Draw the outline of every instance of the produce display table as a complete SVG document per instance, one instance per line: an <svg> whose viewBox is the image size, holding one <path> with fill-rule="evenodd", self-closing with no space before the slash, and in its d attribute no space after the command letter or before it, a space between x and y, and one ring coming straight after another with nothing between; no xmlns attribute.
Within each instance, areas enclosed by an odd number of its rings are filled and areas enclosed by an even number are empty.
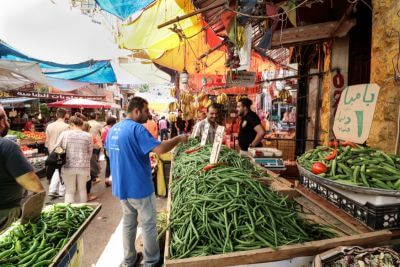
<svg viewBox="0 0 400 267"><path fill-rule="evenodd" d="M277 250L266 248L207 256L203 256L180 259L170 259L170 253L169 248L171 240L171 233L169 229L166 234L165 255L165 266L230 266L246 264L262 263L292 259L293 258L307 256L314 256L325 251L338 246L363 246L368 247L382 245L387 245L392 237L392 232L388 230L377 231L373 232L348 216L335 216L321 208L315 200L304 195L302 191L297 188L291 187L289 183L283 179L278 177L269 172L273 177L263 179L262 182L271 186L272 190L277 191L281 194L290 197L301 206L307 219L330 226L337 232L338 237L334 238L297 244L280 246ZM167 190L169 191L167 204L168 220L171 212L171 190ZM171 187L172 179L172 175L170 175L169 187Z"/></svg>

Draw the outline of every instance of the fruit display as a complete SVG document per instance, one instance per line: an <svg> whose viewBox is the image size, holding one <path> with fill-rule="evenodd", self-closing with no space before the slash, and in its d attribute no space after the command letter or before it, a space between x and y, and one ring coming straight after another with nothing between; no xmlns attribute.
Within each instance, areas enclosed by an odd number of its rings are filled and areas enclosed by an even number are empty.
<svg viewBox="0 0 400 267"><path fill-rule="evenodd" d="M54 258L67 243L77 230L93 212L93 208L85 205L82 206L62 204L56 204L46 208L42 213L40 217L37 221L33 221L23 225L18 222L11 226L10 230L0 236L0 266L24 266L28 267L35 266L49 266L52 262Z"/></svg>
<svg viewBox="0 0 400 267"><path fill-rule="evenodd" d="M45 139L46 138L46 134L43 132L36 132L24 131L23 133L27 139L30 139L36 141L40 141Z"/></svg>
<svg viewBox="0 0 400 267"><path fill-rule="evenodd" d="M329 146L320 146L314 149L308 151L298 158L298 163L304 168L321 177L329 179L342 184L390 190L400 190L400 156L390 155L380 150L368 147L361 146L350 142L344 142L332 141Z"/></svg>
<svg viewBox="0 0 400 267"><path fill-rule="evenodd" d="M237 95L236 98L236 102L238 102L243 98L247 98L247 96L245 95Z"/></svg>
<svg viewBox="0 0 400 267"><path fill-rule="evenodd" d="M180 146L175 150L174 161L172 172L173 178L171 190L172 198L170 220L168 226L171 232L170 256L177 259L249 250L266 247L279 250L279 246L334 237L336 235L325 227L308 221L300 217L296 203L281 196L262 185L257 179L266 176L252 164L249 159L241 156L235 151L222 146L218 164L208 164L213 145L199 146L199 141L191 138L188 143Z"/></svg>
<svg viewBox="0 0 400 267"><path fill-rule="evenodd" d="M12 130L8 130L8 135L13 135L17 137L17 139L22 139L26 138L26 135L24 133L17 131Z"/></svg>
<svg viewBox="0 0 400 267"><path fill-rule="evenodd" d="M168 117L168 121L171 122L176 122L177 117L176 114L171 112L172 113L169 113Z"/></svg>
<svg viewBox="0 0 400 267"><path fill-rule="evenodd" d="M229 102L229 98L228 97L225 93L222 93L218 95L216 101L219 104L225 105Z"/></svg>

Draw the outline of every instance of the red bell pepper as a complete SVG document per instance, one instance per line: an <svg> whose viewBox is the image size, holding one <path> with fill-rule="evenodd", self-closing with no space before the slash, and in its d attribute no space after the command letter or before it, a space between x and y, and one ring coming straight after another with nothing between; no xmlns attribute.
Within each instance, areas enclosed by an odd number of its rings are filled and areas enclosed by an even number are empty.
<svg viewBox="0 0 400 267"><path fill-rule="evenodd" d="M326 173L328 169L326 165L325 164L320 162L317 162L313 164L311 169L312 173L316 174L317 175L322 173Z"/></svg>
<svg viewBox="0 0 400 267"><path fill-rule="evenodd" d="M328 161L335 159L338 153L338 152L336 149L332 151L332 153L327 156L326 156L325 160L329 160Z"/></svg>

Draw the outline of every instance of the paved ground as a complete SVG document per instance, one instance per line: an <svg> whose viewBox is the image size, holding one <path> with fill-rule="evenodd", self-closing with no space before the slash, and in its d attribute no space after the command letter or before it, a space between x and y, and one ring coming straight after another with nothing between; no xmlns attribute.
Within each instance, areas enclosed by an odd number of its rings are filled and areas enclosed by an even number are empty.
<svg viewBox="0 0 400 267"><path fill-rule="evenodd" d="M120 205L118 200L112 196L111 187L107 188L106 189L103 178L101 182L93 186L92 191L98 198L96 201L102 204L102 208L97 216L87 228L83 235L84 247L84 254L82 266L85 267L90 267L95 266L103 252L106 253L101 257L105 259L109 258L113 259L113 255L108 250L104 252L105 248L109 242L111 237L116 230L121 220L122 216ZM157 211L165 210L166 206L166 199L160 197L157 201ZM47 204L62 202L64 198L60 198L55 200L51 200L47 199ZM114 237L112 242L120 242L121 233L117 239ZM120 259L116 258L115 267L120 263ZM46 179L42 179L42 183L48 187ZM118 247L119 251L121 248L119 245ZM105 165L103 161L101 165ZM103 173L100 177L104 177Z"/></svg>

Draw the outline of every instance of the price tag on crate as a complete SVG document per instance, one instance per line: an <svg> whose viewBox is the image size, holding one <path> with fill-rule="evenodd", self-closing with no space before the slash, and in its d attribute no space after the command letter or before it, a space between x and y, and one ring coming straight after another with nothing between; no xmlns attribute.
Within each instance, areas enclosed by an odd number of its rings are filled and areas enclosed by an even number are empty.
<svg viewBox="0 0 400 267"><path fill-rule="evenodd" d="M209 125L208 120L205 124L203 133L202 134L201 142L201 146L204 146L206 143L207 139L210 126L210 123Z"/></svg>
<svg viewBox="0 0 400 267"><path fill-rule="evenodd" d="M222 144L223 139L225 130L225 127L223 126L218 126L216 132L212 150L211 152L210 163L213 164L217 163L218 161L220 151Z"/></svg>

